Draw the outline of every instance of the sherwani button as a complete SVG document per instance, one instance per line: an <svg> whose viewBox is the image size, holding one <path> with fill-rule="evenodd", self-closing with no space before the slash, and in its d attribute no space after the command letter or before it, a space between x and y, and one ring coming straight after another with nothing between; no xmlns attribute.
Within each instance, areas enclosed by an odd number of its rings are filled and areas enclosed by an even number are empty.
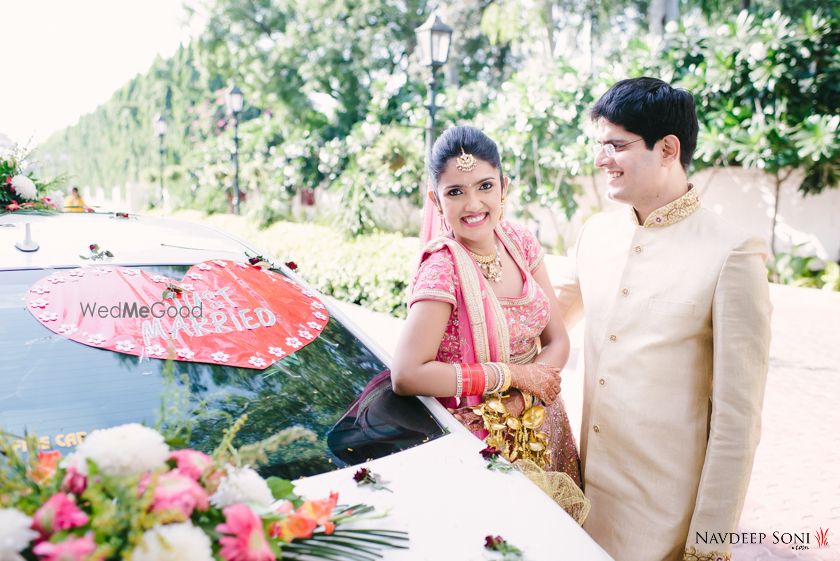
<svg viewBox="0 0 840 561"><path fill-rule="evenodd" d="M613 342L617 341L617 336L615 335L610 335L609 338L609 340Z"/></svg>
<svg viewBox="0 0 840 561"><path fill-rule="evenodd" d="M624 296L630 295L629 294L629 289L625 288L621 291Z"/></svg>
<svg viewBox="0 0 840 561"><path fill-rule="evenodd" d="M634 248L635 253L641 253L642 249L643 248L639 245L636 245Z"/></svg>
<svg viewBox="0 0 840 561"><path fill-rule="evenodd" d="M595 433L599 433L600 432L600 428L598 424L594 425L593 429Z"/></svg>
<svg viewBox="0 0 840 561"><path fill-rule="evenodd" d="M606 385L604 384L606 383L604 378L602 378L599 380L599 384L602 386Z"/></svg>

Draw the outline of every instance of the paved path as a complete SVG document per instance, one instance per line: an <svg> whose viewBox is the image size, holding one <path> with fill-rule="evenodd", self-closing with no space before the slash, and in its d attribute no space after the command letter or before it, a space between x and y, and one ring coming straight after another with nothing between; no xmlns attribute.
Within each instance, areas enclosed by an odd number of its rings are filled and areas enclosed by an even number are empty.
<svg viewBox="0 0 840 561"><path fill-rule="evenodd" d="M771 296L774 306L770 367L764 405L762 440L757 453L752 477L739 530L743 532L763 532L767 536L760 545L738 545L734 550L734 561L840 560L840 409L840 293L772 285ZM337 304L387 352L393 353L402 323L396 319L349 304ZM563 392L572 425L576 430L580 426L581 376L569 372L583 367L578 352L574 352L563 381ZM815 531L828 528L828 548L818 548ZM807 538L807 549L795 550L780 541ZM572 333L573 346L581 346L581 330L579 326ZM774 531L780 543L774 544Z"/></svg>

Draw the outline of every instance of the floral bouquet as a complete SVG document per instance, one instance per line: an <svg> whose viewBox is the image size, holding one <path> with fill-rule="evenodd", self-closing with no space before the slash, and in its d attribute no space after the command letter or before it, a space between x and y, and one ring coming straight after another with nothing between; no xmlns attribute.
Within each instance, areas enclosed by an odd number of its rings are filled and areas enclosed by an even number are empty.
<svg viewBox="0 0 840 561"><path fill-rule="evenodd" d="M308 430L290 428L260 443L236 449L231 443L244 422L244 417L227 430L221 443L212 456L192 449L172 450L159 432L135 423L92 432L63 462L58 451L37 452L37 438L28 435L26 456L15 453L12 436L0 432L0 560L77 561L123 559L131 561L272 561L276 559L317 558L335 560L373 560L386 548L404 548L408 536L405 532L347 527L348 523L371 517L373 508L365 505L340 506L336 492L323 499L303 501L294 494L291 482L273 477L264 480L247 462L265 461L268 453L295 440L314 437Z"/></svg>
<svg viewBox="0 0 840 561"><path fill-rule="evenodd" d="M48 211L58 211L58 202L47 196L39 195L39 191L46 192L50 185L44 183L34 178L32 174L24 174L21 164L25 158L20 155L10 155L5 157L0 155L0 212L6 211L11 212L23 210Z"/></svg>

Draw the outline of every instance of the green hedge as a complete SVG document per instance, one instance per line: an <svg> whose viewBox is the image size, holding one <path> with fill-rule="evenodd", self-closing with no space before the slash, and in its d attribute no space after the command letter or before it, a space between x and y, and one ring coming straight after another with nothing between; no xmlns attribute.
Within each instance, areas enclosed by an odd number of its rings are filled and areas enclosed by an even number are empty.
<svg viewBox="0 0 840 561"><path fill-rule="evenodd" d="M174 214L174 218L202 223L222 230L241 238L266 251L272 257L284 262L293 261L298 265L297 273L323 293L344 301L361 305L369 309L400 317L406 317L406 290L419 254L419 239L388 233L379 233L359 236L351 240L344 237L338 230L325 226L287 222L277 222L262 230L248 222L248 218L229 215L206 216L196 211L182 211Z"/></svg>

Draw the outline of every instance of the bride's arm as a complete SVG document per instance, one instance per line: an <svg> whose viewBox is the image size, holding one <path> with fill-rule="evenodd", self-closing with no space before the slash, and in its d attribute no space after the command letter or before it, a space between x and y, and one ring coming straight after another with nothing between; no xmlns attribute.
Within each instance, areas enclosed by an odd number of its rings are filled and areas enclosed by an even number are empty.
<svg viewBox="0 0 840 561"><path fill-rule="evenodd" d="M441 301L429 300L420 300L411 305L397 345L391 370L391 377L394 394L403 395L422 395L440 397L447 397L455 395L456 385L456 376L453 364L435 361L453 305Z"/></svg>
<svg viewBox="0 0 840 561"><path fill-rule="evenodd" d="M559 302L554 291L544 262L541 262L533 273L533 277L543 290L549 302L550 310L549 322L541 335L542 349L535 362L562 368L565 366L569 356L570 346L568 334L563 322Z"/></svg>

